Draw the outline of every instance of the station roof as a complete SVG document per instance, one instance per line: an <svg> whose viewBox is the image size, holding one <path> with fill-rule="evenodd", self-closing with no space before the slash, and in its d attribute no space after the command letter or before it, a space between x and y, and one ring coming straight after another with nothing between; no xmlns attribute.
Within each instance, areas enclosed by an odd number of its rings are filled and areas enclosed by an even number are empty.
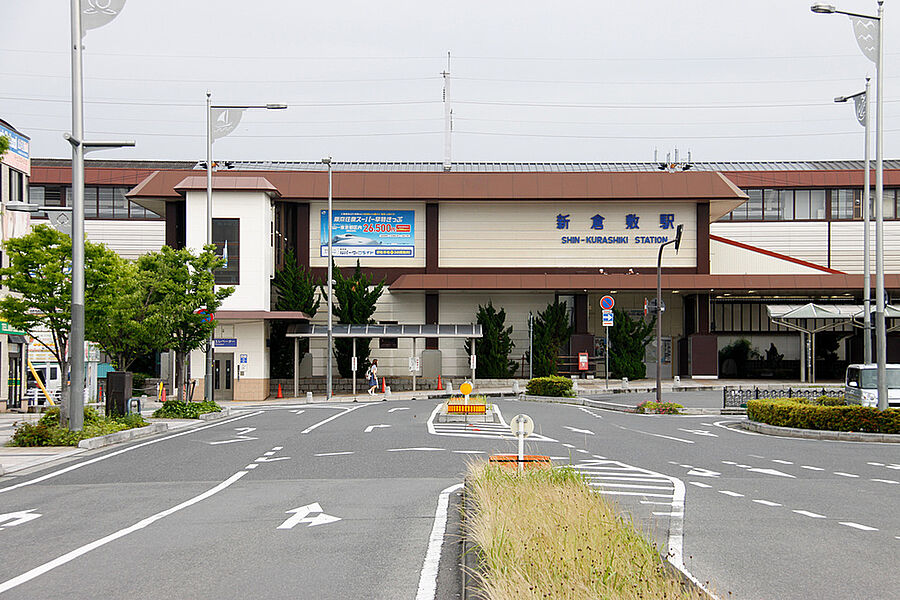
<svg viewBox="0 0 900 600"><path fill-rule="evenodd" d="M482 325L478 324L405 324L401 325L337 324L332 326L332 337L351 338L482 338ZM327 325L297 324L289 326L286 337L293 338L325 338L328 334Z"/></svg>

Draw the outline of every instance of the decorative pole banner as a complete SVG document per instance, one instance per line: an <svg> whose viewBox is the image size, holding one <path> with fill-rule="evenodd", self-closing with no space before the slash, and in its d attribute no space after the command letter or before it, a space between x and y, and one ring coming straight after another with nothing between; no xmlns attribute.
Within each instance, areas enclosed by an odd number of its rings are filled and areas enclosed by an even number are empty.
<svg viewBox="0 0 900 600"><path fill-rule="evenodd" d="M227 136L235 130L240 122L244 109L211 109L212 117L212 138L215 140Z"/></svg>
<svg viewBox="0 0 900 600"><path fill-rule="evenodd" d="M859 95L854 98L855 106L855 112L859 123L864 127L866 126L866 122L867 116L866 112L867 102L867 94L863 93L864 94Z"/></svg>
<svg viewBox="0 0 900 600"><path fill-rule="evenodd" d="M115 18L122 10L125 4L126 0L81 0L81 23L82 37L84 37L89 29L93 29L101 27L107 24Z"/></svg>
<svg viewBox="0 0 900 600"><path fill-rule="evenodd" d="M863 54L871 61L877 64L878 56L878 20L854 16L850 18L853 29L854 35Z"/></svg>

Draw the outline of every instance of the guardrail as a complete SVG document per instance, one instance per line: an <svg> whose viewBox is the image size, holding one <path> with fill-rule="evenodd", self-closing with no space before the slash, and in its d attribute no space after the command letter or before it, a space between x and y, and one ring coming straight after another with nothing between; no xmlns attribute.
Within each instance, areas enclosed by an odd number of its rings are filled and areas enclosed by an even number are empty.
<svg viewBox="0 0 900 600"><path fill-rule="evenodd" d="M821 396L843 396L843 387L829 387L813 388L809 387L795 388L763 388L755 387L746 389L740 388L731 388L725 387L723 391L723 408L737 408L746 407L747 401L757 399L794 398L802 398L813 400Z"/></svg>

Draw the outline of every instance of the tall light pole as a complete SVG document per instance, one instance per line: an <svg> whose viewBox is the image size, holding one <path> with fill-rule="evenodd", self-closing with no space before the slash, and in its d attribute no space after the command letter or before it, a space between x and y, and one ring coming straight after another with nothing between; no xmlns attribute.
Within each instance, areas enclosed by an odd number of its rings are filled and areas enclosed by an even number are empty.
<svg viewBox="0 0 900 600"><path fill-rule="evenodd" d="M327 272L328 306L327 337L326 400L330 401L332 397L332 359L333 337L333 262L332 247L333 233L332 229L333 223L332 213L333 203L333 180L332 159L330 156L322 159L322 163L326 164L328 172L328 206L327 210L328 262ZM357 377L354 372L353 377Z"/></svg>
<svg viewBox="0 0 900 600"><path fill-rule="evenodd" d="M876 70L876 200L875 204L876 218L876 298L875 317L878 399L879 411L888 408L888 397L886 375L886 337L885 314L884 273L883 191L883 20L883 0L878 0L877 16L872 16L838 10L831 4L818 3L811 6L812 12L827 14L843 14L850 17L858 44L864 55L875 64ZM877 38L873 46L872 37Z"/></svg>
<svg viewBox="0 0 900 600"><path fill-rule="evenodd" d="M240 121L243 111L247 109L266 109L271 110L286 109L288 105L272 103L263 105L211 105L211 92L207 90L206 97L207 143L207 159L206 163L207 177L207 192L206 211L207 215L206 232L206 245L211 245L213 241L212 228L213 221L212 210L212 148L214 140L226 136L236 128ZM204 382L204 390L205 400L214 401L214 341L215 329L210 332L206 356L206 364ZM215 121L213 115L213 111L217 111Z"/></svg>
<svg viewBox="0 0 900 600"><path fill-rule="evenodd" d="M849 96L839 96L834 98L835 103L844 103L851 99L854 100L857 119L865 129L864 170L864 190L862 195L864 228L863 242L864 250L863 256L864 274L864 364L872 363L871 333L872 329L870 301L871 301L870 234L870 138L869 102L870 78L866 77L865 91Z"/></svg>
<svg viewBox="0 0 900 600"><path fill-rule="evenodd" d="M92 150L128 146L134 146L134 141L117 142L113 141L89 142L84 139L83 108L83 82L82 69L83 39L89 29L100 27L114 19L123 8L125 0L109 0L99 7L94 0L71 0L71 30L72 133L64 135L72 147L72 256L71 321L69 337L70 377L69 396L63 416L70 430L77 431L83 428L84 386L85 294L84 233L84 154Z"/></svg>
<svg viewBox="0 0 900 600"><path fill-rule="evenodd" d="M677 226L675 238L661 244L659 248L658 256L657 275L657 300L656 305L657 325L656 348L656 400L658 403L662 401L661 390L661 368L662 364L661 349L661 338L662 330L661 323L662 311L663 313L661 298L661 264L663 249L670 244L675 244L676 254L679 249L683 230L683 223Z"/></svg>

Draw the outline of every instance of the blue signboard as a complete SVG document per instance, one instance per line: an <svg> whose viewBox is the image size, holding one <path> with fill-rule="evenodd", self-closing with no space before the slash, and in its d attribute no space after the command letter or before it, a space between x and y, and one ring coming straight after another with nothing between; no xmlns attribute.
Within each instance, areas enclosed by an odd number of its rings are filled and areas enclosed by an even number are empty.
<svg viewBox="0 0 900 600"><path fill-rule="evenodd" d="M415 210L332 210L332 248L335 257L415 257ZM328 233L327 210L321 210L320 257L328 257Z"/></svg>
<svg viewBox="0 0 900 600"><path fill-rule="evenodd" d="M213 347L237 347L237 338L213 338Z"/></svg>

